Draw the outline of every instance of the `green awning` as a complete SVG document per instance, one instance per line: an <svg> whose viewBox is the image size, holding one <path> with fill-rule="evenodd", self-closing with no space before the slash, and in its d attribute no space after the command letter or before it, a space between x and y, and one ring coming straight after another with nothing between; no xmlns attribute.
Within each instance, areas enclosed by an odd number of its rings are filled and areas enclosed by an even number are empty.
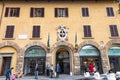
<svg viewBox="0 0 120 80"><path fill-rule="evenodd" d="M120 56L120 47L119 46L115 46L111 48L110 48L108 52L108 55L111 56Z"/></svg>
<svg viewBox="0 0 120 80"><path fill-rule="evenodd" d="M31 47L28 49L27 50L25 53L25 57L45 57L45 51L42 47L36 46L32 47Z"/></svg>
<svg viewBox="0 0 120 80"><path fill-rule="evenodd" d="M99 56L99 51L94 47L90 45L86 45L88 46L85 46L81 49L79 53L81 57L82 56Z"/></svg>

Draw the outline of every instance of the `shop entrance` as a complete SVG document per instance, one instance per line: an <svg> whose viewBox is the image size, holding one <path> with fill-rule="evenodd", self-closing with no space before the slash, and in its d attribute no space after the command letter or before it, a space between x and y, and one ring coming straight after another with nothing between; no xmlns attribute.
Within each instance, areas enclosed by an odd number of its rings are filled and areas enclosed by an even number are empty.
<svg viewBox="0 0 120 80"><path fill-rule="evenodd" d="M110 68L115 70L116 71L120 71L120 46L112 46L108 51L109 60L110 64Z"/></svg>
<svg viewBox="0 0 120 80"><path fill-rule="evenodd" d="M120 71L120 57L114 57L110 56L109 58L110 64L111 69L114 69L116 71Z"/></svg>
<svg viewBox="0 0 120 80"><path fill-rule="evenodd" d="M26 75L34 75L35 69L36 62L38 65L38 73L39 75L43 75L44 74L45 66L45 58L43 57L40 58L36 57L31 57L29 58L25 58L25 62L24 62L25 64L24 68L25 70L24 71Z"/></svg>
<svg viewBox="0 0 120 80"><path fill-rule="evenodd" d="M62 48L60 48L56 53L56 65L58 63L60 66L61 70L60 74L70 74L70 58L69 53L66 49Z"/></svg>
<svg viewBox="0 0 120 80"><path fill-rule="evenodd" d="M90 63L92 63L95 67L95 71L99 71L97 72L102 73L102 66L100 61L101 61L99 57L93 57L95 56L91 57L93 56L89 57L81 57L80 62L81 60L81 68L83 64L84 65L85 65L87 71L89 71L89 67L88 69Z"/></svg>
<svg viewBox="0 0 120 80"><path fill-rule="evenodd" d="M1 70L2 74L0 75L5 75L7 69L9 69L11 65L11 57L3 57L2 62L2 69Z"/></svg>
<svg viewBox="0 0 120 80"><path fill-rule="evenodd" d="M33 46L29 48L28 48L25 53L24 64L24 74L27 75L34 75L35 69L35 65L38 64L38 73L39 75L43 75L45 72L45 66L46 58L45 51L42 47L38 46Z"/></svg>
<svg viewBox="0 0 120 80"><path fill-rule="evenodd" d="M89 68L90 64L94 65L94 71L98 71L99 73L103 73L102 68L101 59L99 50L95 47L91 45L87 45L83 47L82 47L79 53L80 55L80 64L81 62L80 66L81 64L81 69L80 69L82 74L83 74L85 70L89 71Z"/></svg>

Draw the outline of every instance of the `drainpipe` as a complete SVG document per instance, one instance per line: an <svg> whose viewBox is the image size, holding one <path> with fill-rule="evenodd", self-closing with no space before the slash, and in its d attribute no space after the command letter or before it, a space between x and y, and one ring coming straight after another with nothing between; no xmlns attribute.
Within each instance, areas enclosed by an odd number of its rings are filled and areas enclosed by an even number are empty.
<svg viewBox="0 0 120 80"><path fill-rule="evenodd" d="M4 0L2 0L2 10L0 18L0 28L1 26L2 19L4 8Z"/></svg>

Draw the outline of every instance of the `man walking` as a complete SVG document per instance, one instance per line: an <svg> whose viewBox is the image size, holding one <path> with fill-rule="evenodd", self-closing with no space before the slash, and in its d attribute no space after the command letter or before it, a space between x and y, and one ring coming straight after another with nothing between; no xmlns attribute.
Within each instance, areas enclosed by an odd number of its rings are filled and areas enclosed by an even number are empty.
<svg viewBox="0 0 120 80"><path fill-rule="evenodd" d="M38 64L36 64L35 69L35 79L38 79Z"/></svg>
<svg viewBox="0 0 120 80"><path fill-rule="evenodd" d="M11 70L12 72L12 69L15 69L13 67L9 68L6 72L6 80L10 80L10 75L12 74Z"/></svg>
<svg viewBox="0 0 120 80"><path fill-rule="evenodd" d="M60 65L58 63L55 70L56 71L56 75L57 79L59 76L60 70L61 72Z"/></svg>

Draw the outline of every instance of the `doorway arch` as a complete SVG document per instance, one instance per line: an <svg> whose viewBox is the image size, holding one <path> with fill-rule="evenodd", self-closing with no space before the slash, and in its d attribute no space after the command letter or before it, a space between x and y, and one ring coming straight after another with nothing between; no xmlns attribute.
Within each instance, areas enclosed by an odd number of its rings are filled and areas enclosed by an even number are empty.
<svg viewBox="0 0 120 80"><path fill-rule="evenodd" d="M81 73L85 72L83 71L85 70L89 71L89 64L92 64L90 63L94 64L95 68L95 71L97 71L101 73L102 73L101 57L100 52L95 46L88 44L90 45L87 45L83 46L79 52L80 60L81 66L81 70L82 72Z"/></svg>
<svg viewBox="0 0 120 80"><path fill-rule="evenodd" d="M56 52L56 63L54 64L57 64L57 62L60 66L61 70L60 74L70 74L70 53L67 49L63 48L59 48Z"/></svg>
<svg viewBox="0 0 120 80"><path fill-rule="evenodd" d="M38 71L39 73L37 74L42 75L45 73L45 67L46 57L46 53L44 49L42 47L38 46L33 46L29 48L25 51L24 62L24 74L27 75L34 75L34 73L35 65L38 64Z"/></svg>

